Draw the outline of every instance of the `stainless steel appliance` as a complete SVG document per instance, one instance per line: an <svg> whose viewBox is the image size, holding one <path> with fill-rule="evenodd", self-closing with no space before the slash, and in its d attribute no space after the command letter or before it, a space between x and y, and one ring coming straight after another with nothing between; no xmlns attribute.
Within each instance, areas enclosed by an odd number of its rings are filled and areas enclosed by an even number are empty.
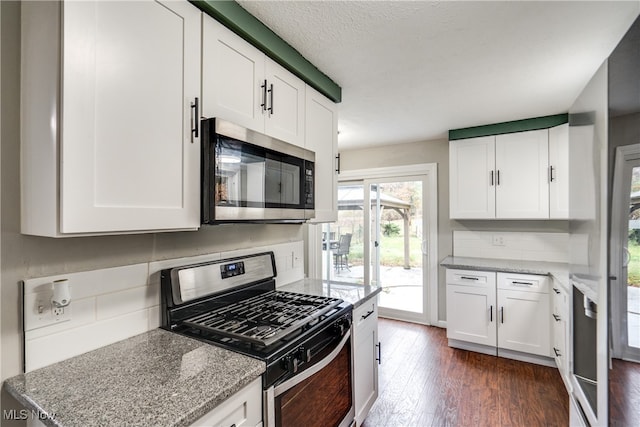
<svg viewBox="0 0 640 427"><path fill-rule="evenodd" d="M263 405L265 426L350 426L354 420L351 343L350 332L352 317L352 306L339 299L280 291L275 289L276 270L273 252L268 252L242 257L169 269L161 271L162 327L169 330L265 361L267 368L262 378L264 393Z"/></svg>
<svg viewBox="0 0 640 427"><path fill-rule="evenodd" d="M314 217L314 170L315 152L281 141L217 118L202 120L202 224L210 224L232 222L286 222L299 223Z"/></svg>

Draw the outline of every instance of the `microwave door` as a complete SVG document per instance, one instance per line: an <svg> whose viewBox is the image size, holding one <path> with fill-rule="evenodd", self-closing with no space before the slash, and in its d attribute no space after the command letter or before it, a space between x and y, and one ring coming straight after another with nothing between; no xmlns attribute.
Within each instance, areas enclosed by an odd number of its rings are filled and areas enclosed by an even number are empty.
<svg viewBox="0 0 640 427"><path fill-rule="evenodd" d="M286 207L294 207L299 208L301 203L301 182L300 178L301 174L301 169L299 166L286 163L282 163L281 174L281 202Z"/></svg>

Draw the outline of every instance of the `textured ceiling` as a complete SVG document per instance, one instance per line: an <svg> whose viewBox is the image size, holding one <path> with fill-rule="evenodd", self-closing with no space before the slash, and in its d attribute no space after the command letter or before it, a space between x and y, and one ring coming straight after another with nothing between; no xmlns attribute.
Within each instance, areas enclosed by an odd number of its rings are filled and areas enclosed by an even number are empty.
<svg viewBox="0 0 640 427"><path fill-rule="evenodd" d="M619 2L605 1L501 1L248 1L238 0L239 4L260 20L343 88L343 100L339 107L339 150L372 146L446 138L448 129L453 129L567 112L572 103L633 22L640 10L640 0Z"/></svg>

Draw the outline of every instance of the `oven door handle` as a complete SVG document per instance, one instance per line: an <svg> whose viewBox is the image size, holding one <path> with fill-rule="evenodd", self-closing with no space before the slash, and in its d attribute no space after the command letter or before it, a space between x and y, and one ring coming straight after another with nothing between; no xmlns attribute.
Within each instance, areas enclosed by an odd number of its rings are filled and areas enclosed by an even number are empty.
<svg viewBox="0 0 640 427"><path fill-rule="evenodd" d="M323 369L335 359L343 348L350 336L350 328L349 328L339 344L330 354L320 361L301 373L282 383L275 387L274 392L274 397L276 397Z"/></svg>

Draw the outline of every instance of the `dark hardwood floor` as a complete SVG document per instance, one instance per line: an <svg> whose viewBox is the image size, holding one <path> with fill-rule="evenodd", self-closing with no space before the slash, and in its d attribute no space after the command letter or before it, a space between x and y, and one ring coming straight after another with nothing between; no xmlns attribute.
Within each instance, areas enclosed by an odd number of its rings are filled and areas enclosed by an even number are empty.
<svg viewBox="0 0 640 427"><path fill-rule="evenodd" d="M614 427L640 426L640 364L628 362L617 359L613 359L613 369L609 370L609 426Z"/></svg>
<svg viewBox="0 0 640 427"><path fill-rule="evenodd" d="M382 353L382 363L379 368L379 397L363 424L364 427L483 426L569 426L568 396L561 378L556 369L447 347L446 333L444 329L385 319L379 319L379 337Z"/></svg>

